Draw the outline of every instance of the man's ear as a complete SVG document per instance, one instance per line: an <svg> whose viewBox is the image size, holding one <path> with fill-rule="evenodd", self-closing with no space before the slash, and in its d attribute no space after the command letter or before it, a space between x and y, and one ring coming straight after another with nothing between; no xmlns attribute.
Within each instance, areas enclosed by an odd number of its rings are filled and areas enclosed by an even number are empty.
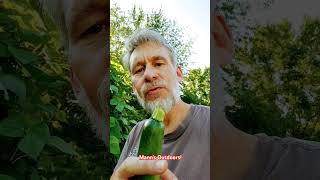
<svg viewBox="0 0 320 180"><path fill-rule="evenodd" d="M176 71L176 73L178 78L178 82L181 82L183 78L183 75L182 70L180 66L177 66Z"/></svg>
<svg viewBox="0 0 320 180"><path fill-rule="evenodd" d="M222 15L214 15L213 21L212 34L212 35L214 39L215 53L216 53L215 57L217 58L218 62L219 65L223 65L231 63L232 61L233 56L234 52L233 40L230 28L227 25Z"/></svg>

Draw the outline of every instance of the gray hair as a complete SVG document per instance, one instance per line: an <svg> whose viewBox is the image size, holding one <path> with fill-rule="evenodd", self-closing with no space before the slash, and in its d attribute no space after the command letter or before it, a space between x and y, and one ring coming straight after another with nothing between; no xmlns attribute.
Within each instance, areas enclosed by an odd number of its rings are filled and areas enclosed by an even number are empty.
<svg viewBox="0 0 320 180"><path fill-rule="evenodd" d="M61 43L62 41L66 54L67 49L69 48L68 45L69 45L68 32L66 25L65 18L65 13L63 9L63 2L60 0L38 0L37 3L38 9L41 15L44 16L45 14L49 15L57 27L61 35Z"/></svg>
<svg viewBox="0 0 320 180"><path fill-rule="evenodd" d="M122 60L122 64L127 68L130 70L130 58L133 52L138 46L143 44L147 42L154 42L165 47L169 50L169 55L171 59L172 64L176 67L177 63L175 52L171 45L165 40L163 36L162 36L157 32L152 30L146 29L140 29L136 31L135 32L135 33L126 40L125 46L126 50Z"/></svg>

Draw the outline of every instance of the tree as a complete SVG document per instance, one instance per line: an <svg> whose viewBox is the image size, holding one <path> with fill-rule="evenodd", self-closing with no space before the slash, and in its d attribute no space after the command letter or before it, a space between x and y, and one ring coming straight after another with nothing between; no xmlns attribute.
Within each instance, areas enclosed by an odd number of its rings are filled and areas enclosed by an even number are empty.
<svg viewBox="0 0 320 180"><path fill-rule="evenodd" d="M205 105L210 106L210 70L208 67L203 70L199 68L190 70L186 76L184 78L182 82L182 88L181 86L182 95L181 97L184 102L189 103Z"/></svg>
<svg viewBox="0 0 320 180"><path fill-rule="evenodd" d="M227 107L226 112L232 122L238 127L250 133L258 133L263 132L270 135L285 136L291 136L304 139L320 141L318 111L320 106L319 102L319 57L320 39L318 35L320 28L320 23L319 19L307 17L298 34L294 34L290 23L286 21L278 24L263 26L256 26L253 38L243 42L244 46L236 49L236 59L237 63L225 69L229 76L227 79L228 91L234 99L235 103L233 106Z"/></svg>

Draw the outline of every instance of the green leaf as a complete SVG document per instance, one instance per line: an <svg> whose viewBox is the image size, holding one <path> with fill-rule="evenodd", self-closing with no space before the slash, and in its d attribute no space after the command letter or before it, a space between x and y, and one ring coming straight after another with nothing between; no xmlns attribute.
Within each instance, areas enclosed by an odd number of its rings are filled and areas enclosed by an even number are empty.
<svg viewBox="0 0 320 180"><path fill-rule="evenodd" d="M23 64L29 64L39 59L38 58L35 54L32 53L32 52L21 49L18 49L14 47L10 46L8 48L9 52L13 55L14 58Z"/></svg>
<svg viewBox="0 0 320 180"><path fill-rule="evenodd" d="M110 87L113 93L114 93L118 94L118 89L115 85L111 85Z"/></svg>
<svg viewBox="0 0 320 180"><path fill-rule="evenodd" d="M120 126L115 126L117 127L110 128L110 136L113 136L119 139L121 139L122 135L120 131L121 126L120 128Z"/></svg>
<svg viewBox="0 0 320 180"><path fill-rule="evenodd" d="M48 126L47 125L47 124L42 123L37 125L36 125L29 129L29 130L24 138L19 142L18 147L19 149L31 157L35 159L38 157L42 150L44 146L48 141L50 135Z"/></svg>
<svg viewBox="0 0 320 180"><path fill-rule="evenodd" d="M48 41L48 38L44 38L46 37L38 33L37 34L31 31L26 30L22 30L20 36L23 41L32 42L30 43L37 44L41 44L45 42L46 41Z"/></svg>
<svg viewBox="0 0 320 180"><path fill-rule="evenodd" d="M6 46L0 43L0 57L9 57L9 54L8 50Z"/></svg>
<svg viewBox="0 0 320 180"><path fill-rule="evenodd" d="M56 111L56 106L50 105L42 105L44 104L38 106L38 107L46 112L50 113L54 113L52 112Z"/></svg>
<svg viewBox="0 0 320 180"><path fill-rule="evenodd" d="M134 120L130 120L129 122L133 124L137 124L138 122Z"/></svg>
<svg viewBox="0 0 320 180"><path fill-rule="evenodd" d="M128 120L125 118L121 118L122 121L124 125L128 126Z"/></svg>
<svg viewBox="0 0 320 180"><path fill-rule="evenodd" d="M32 169L32 174L30 176L30 180L41 180L40 176L39 175L37 170L33 168Z"/></svg>
<svg viewBox="0 0 320 180"><path fill-rule="evenodd" d="M114 136L110 136L110 152L113 154L120 154L119 140L115 137Z"/></svg>
<svg viewBox="0 0 320 180"><path fill-rule="evenodd" d="M22 102L26 97L26 88L25 84L22 80L17 77L13 75L6 74L4 75L0 75L0 83L7 89L15 93L20 99Z"/></svg>
<svg viewBox="0 0 320 180"><path fill-rule="evenodd" d="M61 121L62 122L66 122L67 124L67 116L65 112L66 111L59 110L56 115L57 120Z"/></svg>
<svg viewBox="0 0 320 180"><path fill-rule="evenodd" d="M114 117L110 117L110 128L115 127L116 127L116 118Z"/></svg>
<svg viewBox="0 0 320 180"><path fill-rule="evenodd" d="M122 112L125 106L125 105L121 103L117 105L116 108L119 112Z"/></svg>
<svg viewBox="0 0 320 180"><path fill-rule="evenodd" d="M0 179L3 180L14 180L16 179L12 177L7 175L1 174L0 175Z"/></svg>
<svg viewBox="0 0 320 180"><path fill-rule="evenodd" d="M73 149L71 145L67 143L62 139L56 136L51 136L49 139L48 145L55 147L61 151L68 154L74 155L78 155L78 153Z"/></svg>
<svg viewBox="0 0 320 180"><path fill-rule="evenodd" d="M133 107L129 105L125 105L125 107L129 110L134 111L134 108Z"/></svg>
<svg viewBox="0 0 320 180"><path fill-rule="evenodd" d="M4 136L13 137L22 137L24 134L24 126L22 122L13 117L8 117L10 118L5 119L0 122L0 135Z"/></svg>
<svg viewBox="0 0 320 180"><path fill-rule="evenodd" d="M110 102L111 105L115 105L119 104L119 102L118 98L112 98Z"/></svg>
<svg viewBox="0 0 320 180"><path fill-rule="evenodd" d="M7 100L8 101L9 99L9 95L6 89L2 83L0 81L0 91L4 91L4 96L5 100Z"/></svg>

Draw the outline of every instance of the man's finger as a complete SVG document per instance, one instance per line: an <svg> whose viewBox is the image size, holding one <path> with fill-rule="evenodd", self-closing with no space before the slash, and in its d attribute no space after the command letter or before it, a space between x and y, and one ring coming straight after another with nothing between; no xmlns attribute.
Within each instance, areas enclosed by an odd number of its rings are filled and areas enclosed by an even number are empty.
<svg viewBox="0 0 320 180"><path fill-rule="evenodd" d="M168 169L162 174L161 175L162 180L178 180L178 178Z"/></svg>
<svg viewBox="0 0 320 180"><path fill-rule="evenodd" d="M153 175L159 175L163 173L167 170L168 166L167 162L163 160L140 160L136 157L129 157L121 164L116 173L117 174L119 178L126 178L131 177L135 175L144 175L148 174Z"/></svg>

